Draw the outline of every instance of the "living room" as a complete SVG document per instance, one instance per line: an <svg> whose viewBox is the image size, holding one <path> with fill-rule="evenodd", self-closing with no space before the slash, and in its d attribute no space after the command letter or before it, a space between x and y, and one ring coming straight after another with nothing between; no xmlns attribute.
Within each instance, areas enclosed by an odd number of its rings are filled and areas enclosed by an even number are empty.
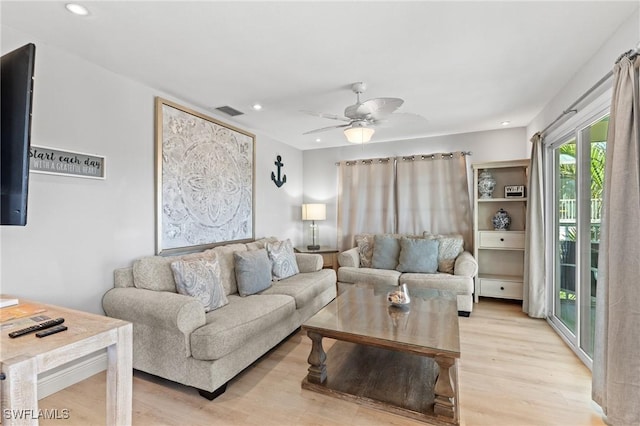
<svg viewBox="0 0 640 426"><path fill-rule="evenodd" d="M571 71L561 79L545 75L546 89L551 94L525 121L511 126L479 127L457 132L434 132L427 136L355 146L346 143L341 131L336 132L343 144L325 147L308 138L297 148L295 140L281 140L243 122L204 108L233 104L228 99L211 99L212 105L196 105L183 93L175 92L169 82L146 83L133 76L120 74L99 65L100 61L90 55L83 57L65 47L59 38L73 40L77 26L101 25L100 2L90 2L86 5L95 14L84 21L67 13L60 2L2 2L2 54L28 43L36 43L37 53L31 141L33 145L104 156L107 171L105 179L83 179L35 173L30 174L28 221L27 227L0 227L1 281L2 293L102 315L102 297L113 285L113 270L131 265L134 259L156 253L155 130L155 97L166 98L256 134L254 234L256 238L272 236L293 241L297 245L305 245L305 226L299 213L302 203L323 202L327 207L326 220L320 223L320 245L335 246L337 233L337 187L336 162L356 159L460 151L472 151L471 162L485 162L529 158L531 148L530 137L553 121L564 109L609 71L620 54L637 45L639 34L638 2L620 2L618 12L608 17L609 30L590 46L581 45L583 61L570 67ZM59 22L67 22L68 33L53 35L45 25L34 29L30 23L30 8L43 8L41 13L66 14ZM395 96L393 82L387 81L390 93L379 93L369 71L363 67L353 71L352 80L335 82L344 86L362 79L371 85L364 97ZM270 82L257 80L265 63L239 73L237 87L246 86L247 92ZM350 89L330 87L321 97L335 97L342 107L354 99ZM277 156L281 157L288 182L278 188L270 178ZM355 26L366 26L366 20L356 15L358 3L339 5ZM256 99L249 93L244 96L247 105L259 100L265 104L263 112L247 111L246 120L258 114L268 114L268 100ZM234 10L225 3L222 11L240 23L245 9ZM291 92L306 90L305 75L299 75L292 83ZM158 68L179 69L173 57L154 65ZM291 46L289 55L273 59L284 63L295 60L296 43ZM142 31L154 23L134 14L128 20L140 19ZM125 52L96 50L95 55L117 56ZM322 105L297 105L296 109L323 109ZM321 120L309 122L308 130L323 126ZM134 42L125 54L133 56L138 47ZM215 85L215 80L193 85ZM350 43L330 49L348 49ZM114 35L122 28L112 27Z"/></svg>

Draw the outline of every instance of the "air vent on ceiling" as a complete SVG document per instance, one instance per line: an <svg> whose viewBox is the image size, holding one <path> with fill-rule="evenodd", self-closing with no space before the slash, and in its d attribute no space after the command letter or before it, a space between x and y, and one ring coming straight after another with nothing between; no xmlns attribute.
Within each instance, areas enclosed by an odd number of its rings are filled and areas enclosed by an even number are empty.
<svg viewBox="0 0 640 426"><path fill-rule="evenodd" d="M233 108L229 106L220 106L222 107L218 107L215 109L226 114L233 117L234 116L243 115L244 113Z"/></svg>

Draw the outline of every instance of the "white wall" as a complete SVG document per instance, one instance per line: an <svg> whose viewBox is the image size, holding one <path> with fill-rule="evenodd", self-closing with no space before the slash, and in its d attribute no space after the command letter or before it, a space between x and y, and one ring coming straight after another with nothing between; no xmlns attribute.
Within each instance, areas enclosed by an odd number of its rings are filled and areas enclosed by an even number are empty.
<svg viewBox="0 0 640 426"><path fill-rule="evenodd" d="M616 59L623 53L637 46L640 41L640 8L636 10L623 24L598 50L594 55L566 84L563 88L545 107L539 114L527 127L527 141L535 133L543 129L554 120L566 109L609 72L613 69ZM595 99L612 86L613 79L611 77L606 83L602 85L578 106L578 109Z"/></svg>
<svg viewBox="0 0 640 426"><path fill-rule="evenodd" d="M525 143L525 128L509 129L450 135L411 140L382 143L375 143L304 151L304 202L321 202L327 204L327 220L319 223L320 244L324 245L335 246L337 237L337 169L336 162L347 160L447 152L456 151L472 151L471 162L481 162L528 158L530 149Z"/></svg>
<svg viewBox="0 0 640 426"><path fill-rule="evenodd" d="M27 227L0 227L0 292L101 314L101 297L113 284L113 269L130 265L136 257L155 254L154 154L154 97L159 96L171 99L168 95L103 69L5 26L1 28L3 54L31 41L36 44L36 76L31 144L105 156L107 179L97 180L38 174L30 174ZM297 244L303 240L299 209L302 200L302 152L257 134L256 154L255 237L271 235L291 239ZM282 155L288 182L279 190L269 178L277 155ZM179 98L171 100L192 107Z"/></svg>

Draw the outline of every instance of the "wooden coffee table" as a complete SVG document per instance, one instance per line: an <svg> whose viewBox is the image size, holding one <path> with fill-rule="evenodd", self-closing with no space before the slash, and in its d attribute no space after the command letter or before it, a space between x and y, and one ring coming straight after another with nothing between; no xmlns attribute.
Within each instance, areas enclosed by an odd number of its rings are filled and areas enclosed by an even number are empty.
<svg viewBox="0 0 640 426"><path fill-rule="evenodd" d="M357 284L342 294L302 325L312 342L308 373L302 384L302 388L333 396L438 425L459 424L459 406L457 364L460 353L456 295L450 292L432 289L410 290L411 302L407 308L390 307L385 295L398 287ZM323 348L322 341L324 337L337 340L326 354Z"/></svg>

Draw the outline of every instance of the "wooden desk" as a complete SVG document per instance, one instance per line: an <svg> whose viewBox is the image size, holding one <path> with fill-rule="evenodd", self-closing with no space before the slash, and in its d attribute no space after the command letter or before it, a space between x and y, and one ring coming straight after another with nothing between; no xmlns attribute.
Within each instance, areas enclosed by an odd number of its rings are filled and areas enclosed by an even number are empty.
<svg viewBox="0 0 640 426"><path fill-rule="evenodd" d="M38 425L37 376L41 373L105 348L108 356L107 381L106 421L108 425L131 425L132 418L132 324L125 321L55 306L20 299L20 303L33 303L42 306L46 311L35 315L45 315L52 319L63 317L68 330L42 338L36 337L34 333L12 339L8 337L8 332L25 327L22 325L3 329L0 333L0 368L5 377L1 382L2 394L0 404L3 426L18 425ZM4 325L17 320L8 320Z"/></svg>
<svg viewBox="0 0 640 426"><path fill-rule="evenodd" d="M320 254L323 258L323 268L328 269L333 269L337 272L338 268L338 264L337 259L338 249L322 246L317 250L310 250L305 247L298 247L294 248L295 252L301 253Z"/></svg>

